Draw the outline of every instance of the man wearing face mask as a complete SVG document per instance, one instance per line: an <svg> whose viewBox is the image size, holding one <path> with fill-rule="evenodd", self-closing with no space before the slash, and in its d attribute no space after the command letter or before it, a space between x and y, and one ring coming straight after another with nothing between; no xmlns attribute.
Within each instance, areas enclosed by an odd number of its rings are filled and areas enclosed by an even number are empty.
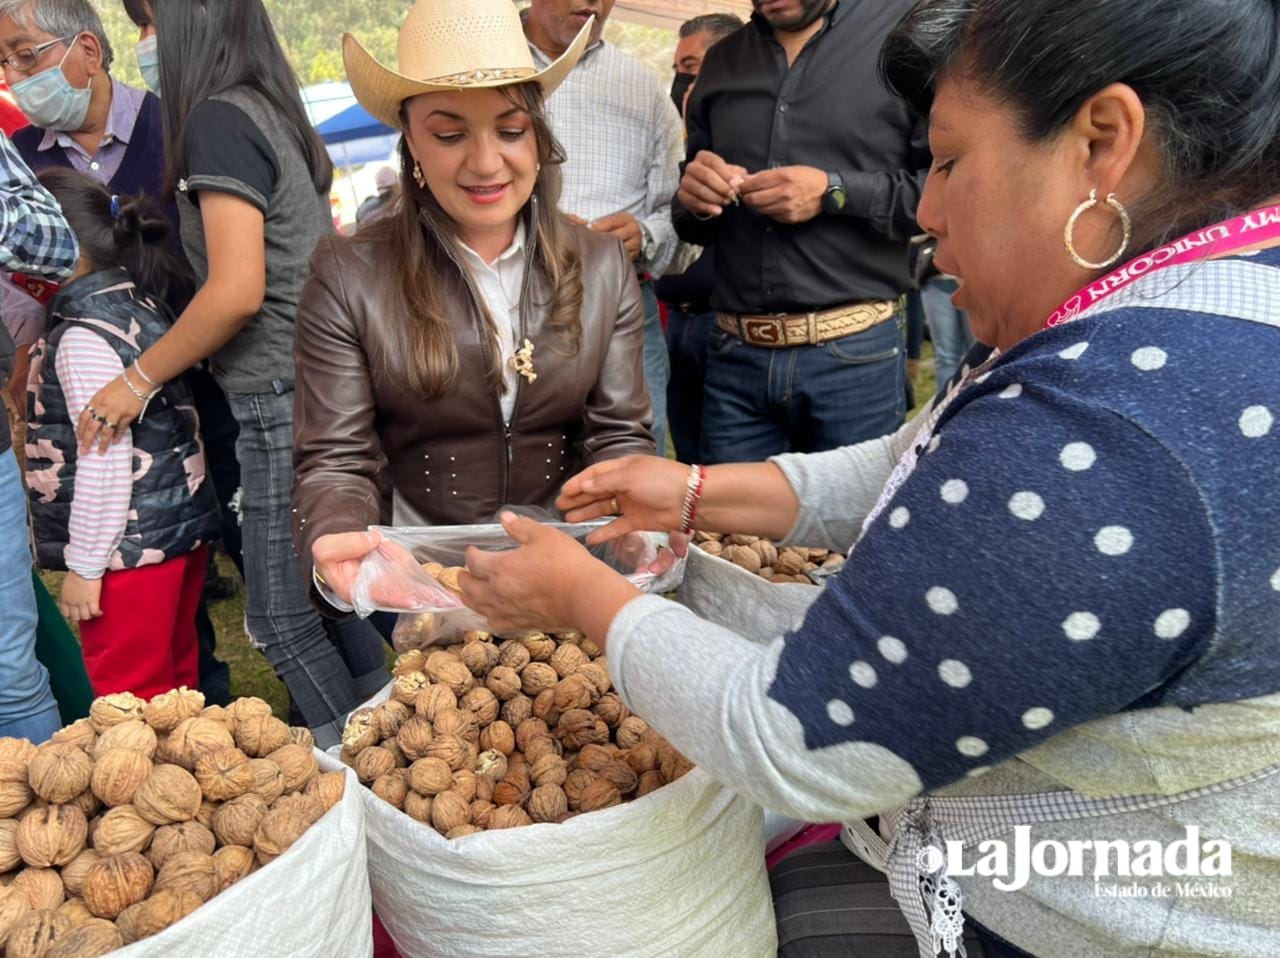
<svg viewBox="0 0 1280 958"><path fill-rule="evenodd" d="M677 256L678 265L654 284L658 298L668 306L666 336L672 374L667 387L668 420L677 459L682 462L696 462L701 460L700 439L707 351L716 321L709 302L714 281L713 252L688 245L689 256ZM711 13L692 18L681 25L673 62L674 78L670 94L682 118L706 53L711 46L743 26L743 21L730 13Z"/></svg>

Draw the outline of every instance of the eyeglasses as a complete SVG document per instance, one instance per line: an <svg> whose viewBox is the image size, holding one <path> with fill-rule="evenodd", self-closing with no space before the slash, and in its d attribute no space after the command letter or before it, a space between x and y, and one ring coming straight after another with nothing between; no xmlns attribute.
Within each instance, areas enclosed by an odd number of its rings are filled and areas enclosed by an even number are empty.
<svg viewBox="0 0 1280 958"><path fill-rule="evenodd" d="M29 47L17 50L7 57L0 60L0 67L7 67L22 73L28 73L36 66L44 52L51 47L60 43L68 43L75 37L63 37L50 40L33 47Z"/></svg>

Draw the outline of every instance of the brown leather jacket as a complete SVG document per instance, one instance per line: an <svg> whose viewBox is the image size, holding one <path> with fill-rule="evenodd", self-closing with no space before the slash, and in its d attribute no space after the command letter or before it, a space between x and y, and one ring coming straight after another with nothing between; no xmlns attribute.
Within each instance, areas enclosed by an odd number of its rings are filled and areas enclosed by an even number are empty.
<svg viewBox="0 0 1280 958"><path fill-rule="evenodd" d="M445 397L428 401L389 375L379 358L393 340L386 325L396 320L384 308L391 276L384 239L326 236L317 246L297 311L294 348L296 365L293 510L294 539L306 579L310 582L312 543L323 534L357 530L388 520L389 493L428 525L489 522L504 504L552 507L562 482L588 464L626 455L654 453L650 403L643 376L643 307L633 267L619 241L573 225L582 256L584 292L581 341L575 357L553 352L551 334L541 336L545 316L536 304L548 301L546 283L536 271L525 279L530 291L522 300L520 341L527 337L535 343L536 383L520 380L515 411L508 430L486 375L489 351L475 294L452 311L460 368L457 387Z"/></svg>

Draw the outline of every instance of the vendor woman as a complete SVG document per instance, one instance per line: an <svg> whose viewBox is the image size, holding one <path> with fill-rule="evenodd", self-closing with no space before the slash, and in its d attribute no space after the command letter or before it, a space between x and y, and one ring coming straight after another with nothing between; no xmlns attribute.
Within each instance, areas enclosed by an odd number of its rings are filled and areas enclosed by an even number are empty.
<svg viewBox="0 0 1280 958"><path fill-rule="evenodd" d="M615 685L627 704L716 779L767 807L810 821L879 819L879 834L855 825L848 844L888 871L888 880L835 845L773 873L782 955L930 956L967 936L968 956L1259 956L1280 954L1280 454L1280 68L1280 6L1272 0L968 0L922 0L891 35L883 57L889 83L929 115L933 165L918 212L982 344L943 403L894 438L832 452L703 470L647 457L595 465L567 483L561 502L575 521L623 511L609 533L690 526L854 551L801 620L761 646L657 596L643 596L565 536L527 520L508 522L522 550L470 554L463 597L499 628L571 624L606 648ZM983 840L1001 841L1009 856L1000 884L971 870ZM947 840L968 848L954 877L939 851ZM1062 857L1070 842L1084 843L1083 873ZM1018 863L1019 846L1045 844L1042 855ZM1126 875L1121 851L1147 862ZM892 922L891 889L904 917Z"/></svg>
<svg viewBox="0 0 1280 958"><path fill-rule="evenodd" d="M324 238L315 253L297 314L294 531L306 574L334 607L343 608L358 560L377 543L365 527L394 517L396 524L427 525L489 522L504 504L552 506L562 483L582 467L625 455L654 452L642 365L643 308L633 268L620 242L571 223L558 209L563 154L548 125L544 102L581 56L590 35L589 23L558 61L537 71L511 0L417 0L401 28L399 72L378 64L352 35L344 36L344 59L354 94L370 113L401 131L403 199L398 210L354 236ZM387 486L393 503L390 516L382 506Z"/></svg>

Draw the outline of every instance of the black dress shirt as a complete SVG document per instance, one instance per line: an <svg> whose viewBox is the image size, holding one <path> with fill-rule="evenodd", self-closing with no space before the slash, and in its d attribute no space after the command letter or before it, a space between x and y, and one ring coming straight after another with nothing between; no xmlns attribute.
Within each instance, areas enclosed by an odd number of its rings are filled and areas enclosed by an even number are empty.
<svg viewBox="0 0 1280 958"><path fill-rule="evenodd" d="M849 200L841 215L822 212L808 222L788 226L753 211L745 204L728 206L722 216L702 221L675 201L672 215L681 238L714 249L715 283L712 304L718 310L743 313L799 312L869 299L892 300L913 287L906 259L910 236L918 231L915 214L930 161L925 124L907 105L884 89L877 72L881 43L910 6L912 0L839 0L790 67L768 24L760 16L709 49L688 109L688 160L705 148L753 173L777 166L804 165L841 174Z"/></svg>

